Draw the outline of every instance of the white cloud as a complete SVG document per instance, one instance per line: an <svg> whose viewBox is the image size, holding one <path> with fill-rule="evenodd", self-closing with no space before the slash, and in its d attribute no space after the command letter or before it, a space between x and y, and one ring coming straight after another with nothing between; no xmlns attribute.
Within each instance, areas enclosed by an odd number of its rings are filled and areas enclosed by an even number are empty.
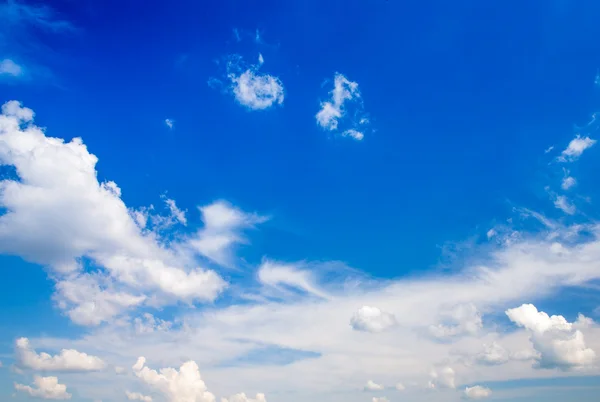
<svg viewBox="0 0 600 402"><path fill-rule="evenodd" d="M0 162L15 167L20 180L7 179L0 182L0 205L6 212L0 216L0 252L21 256L27 260L50 267L58 282L57 286L59 306L75 321L84 324L97 324L131 307L144 303L147 294L152 294L154 303L167 303L177 299L188 302L214 300L227 285L214 271L201 268L179 255L176 247L167 249L159 242L155 233L142 231L120 197L120 190L114 182L98 182L95 166L98 159L90 153L79 137L66 143L61 139L46 136L45 132L33 124L33 112L12 100L3 106L0 121ZM106 275L82 274L81 257L86 257L102 268ZM99 280L106 282L101 287Z"/></svg>
<svg viewBox="0 0 600 402"><path fill-rule="evenodd" d="M481 314L475 305L471 303L455 305L452 309L442 311L440 315L442 322L435 325L431 325L429 328L430 333L437 338L442 339L465 335L476 335L482 327L482 319Z"/></svg>
<svg viewBox="0 0 600 402"><path fill-rule="evenodd" d="M259 65L262 65L264 63L264 59L263 55L259 53L258 59Z"/></svg>
<svg viewBox="0 0 600 402"><path fill-rule="evenodd" d="M125 391L126 396L128 400L132 401L151 402L153 401L152 397L148 396L142 394L137 392L133 392Z"/></svg>
<svg viewBox="0 0 600 402"><path fill-rule="evenodd" d="M385 387L383 385L373 382L375 381L369 380L368 381L366 385L365 384L364 390L369 391L376 391L383 390Z"/></svg>
<svg viewBox="0 0 600 402"><path fill-rule="evenodd" d="M558 159L563 162L570 162L578 159L585 150L593 146L597 141L587 137L582 137L578 135L568 144L567 148L562 151L561 155Z"/></svg>
<svg viewBox="0 0 600 402"><path fill-rule="evenodd" d="M265 222L269 218L252 213L246 213L239 209L223 201L217 201L209 205L205 206L199 208L204 226L188 241L188 245L204 256L221 265L228 266L233 265L231 253L232 247L236 244L244 244L248 242L243 235L243 231L247 229L252 229L258 224Z"/></svg>
<svg viewBox="0 0 600 402"><path fill-rule="evenodd" d="M283 84L279 78L268 74L263 74L258 71L260 67L264 62L262 55L259 55L259 62L257 66L244 67L240 57L232 57L227 64L227 68L228 72L227 76L231 84L229 88L238 102L244 106L251 110L262 110L267 109L275 105L282 105L284 101L284 89Z"/></svg>
<svg viewBox="0 0 600 402"><path fill-rule="evenodd" d="M221 398L221 402L266 402L266 398L264 394L260 393L256 394L255 398L251 398L247 397L245 393L239 393L234 395L229 398Z"/></svg>
<svg viewBox="0 0 600 402"><path fill-rule="evenodd" d="M106 365L104 361L98 357L89 355L73 349L64 349L58 354L53 356L43 352L38 354L31 346L27 338L19 338L16 342L16 351L18 362L21 367L35 370L50 371L96 371L104 369Z"/></svg>
<svg viewBox="0 0 600 402"><path fill-rule="evenodd" d="M325 299L330 297L315 285L316 281L312 272L307 269L303 269L299 266L292 264L286 264L268 260L264 260L261 265L258 271L258 279L261 284L274 288L285 293L285 286L294 288L316 296Z"/></svg>
<svg viewBox="0 0 600 402"><path fill-rule="evenodd" d="M119 375L126 374L127 370L125 367L119 366L114 366L115 374Z"/></svg>
<svg viewBox="0 0 600 402"><path fill-rule="evenodd" d="M493 228L492 228L488 230L486 234L487 238L490 239L497 235L497 231Z"/></svg>
<svg viewBox="0 0 600 402"><path fill-rule="evenodd" d="M558 195L560 196L556 196L554 203L555 207L561 210L565 213L569 215L573 215L576 211L576 207L568 200L566 196L562 195Z"/></svg>
<svg viewBox="0 0 600 402"><path fill-rule="evenodd" d="M570 176L566 176L568 177L564 177L561 184L561 188L564 190L567 190L577 184L576 179Z"/></svg>
<svg viewBox="0 0 600 402"><path fill-rule="evenodd" d="M596 360L596 353L591 349L586 347L583 333L562 316L549 316L544 312L539 312L533 304L524 304L517 308L507 310L506 314L512 322L528 330L531 335L530 339L534 348L539 354L537 358L537 366L541 368L557 368L565 370L576 369L582 369L592 366Z"/></svg>
<svg viewBox="0 0 600 402"><path fill-rule="evenodd" d="M152 370L145 366L145 358L141 356L132 368L137 377L147 384L163 394L169 402L215 402L215 396L207 390L205 383L201 378L198 366L194 361L189 361L180 366L179 370L172 368L164 368L159 371Z"/></svg>
<svg viewBox="0 0 600 402"><path fill-rule="evenodd" d="M156 331L168 331L172 326L171 322L156 318L152 314L148 313L144 313L141 317L136 317L133 322L136 334L143 334L152 333Z"/></svg>
<svg viewBox="0 0 600 402"><path fill-rule="evenodd" d="M331 101L321 102L321 109L316 115L317 124L324 129L332 131L338 129L339 122L346 114L345 103L354 99L360 98L360 93L357 82L349 81L343 74L336 73L334 79L334 88L331 93ZM358 131L353 129L344 131L344 136L349 136L360 141L364 136Z"/></svg>
<svg viewBox="0 0 600 402"><path fill-rule="evenodd" d="M34 386L24 385L16 383L13 385L17 391L25 392L31 396L44 399L59 400L63 400L70 399L72 395L68 393L66 385L58 383L57 377L43 377L35 376L34 381Z"/></svg>
<svg viewBox="0 0 600 402"><path fill-rule="evenodd" d="M360 141L364 139L364 134L361 132L355 129L349 129L345 131L342 134L343 137L350 137L358 141Z"/></svg>
<svg viewBox="0 0 600 402"><path fill-rule="evenodd" d="M23 75L24 71L23 67L16 63L10 59L5 59L0 61L0 76L4 76L19 77Z"/></svg>
<svg viewBox="0 0 600 402"><path fill-rule="evenodd" d="M469 399L484 399L489 397L492 393L492 391L488 388L477 385L476 385L472 387L466 387L464 392L465 396Z"/></svg>
<svg viewBox="0 0 600 402"><path fill-rule="evenodd" d="M164 120L165 124L169 129L173 129L175 121L172 119L168 118Z"/></svg>
<svg viewBox="0 0 600 402"><path fill-rule="evenodd" d="M376 307L363 306L351 316L350 324L354 330L376 333L382 332L392 327L396 324L396 319L393 314L382 311Z"/></svg>
<svg viewBox="0 0 600 402"><path fill-rule="evenodd" d="M447 388L453 389L456 388L455 381L455 371L450 367L445 367L438 371L434 370L430 373L430 380L427 386L432 389Z"/></svg>
<svg viewBox="0 0 600 402"><path fill-rule="evenodd" d="M401 383L397 383L395 386L396 390L400 391L404 391L406 389L405 385Z"/></svg>
<svg viewBox="0 0 600 402"><path fill-rule="evenodd" d="M372 402L389 402L389 399L386 397L373 397L372 400Z"/></svg>
<svg viewBox="0 0 600 402"><path fill-rule="evenodd" d="M508 362L510 358L509 352L496 342L491 342L493 343L484 345L484 350L475 356L475 361L480 364L485 365L498 365L503 364Z"/></svg>

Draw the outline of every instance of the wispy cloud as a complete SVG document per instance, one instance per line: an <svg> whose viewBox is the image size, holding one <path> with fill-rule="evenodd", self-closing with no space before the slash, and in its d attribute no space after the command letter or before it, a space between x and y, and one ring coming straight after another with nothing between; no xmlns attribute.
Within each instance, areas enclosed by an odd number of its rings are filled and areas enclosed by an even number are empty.
<svg viewBox="0 0 600 402"><path fill-rule="evenodd" d="M0 62L0 76L21 77L24 75L25 71L23 67L10 59L5 59Z"/></svg>

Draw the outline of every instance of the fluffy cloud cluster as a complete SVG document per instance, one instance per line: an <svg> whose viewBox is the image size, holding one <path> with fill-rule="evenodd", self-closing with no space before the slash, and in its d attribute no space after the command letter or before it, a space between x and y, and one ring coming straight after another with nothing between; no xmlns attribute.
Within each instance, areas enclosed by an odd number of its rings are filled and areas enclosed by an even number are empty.
<svg viewBox="0 0 600 402"><path fill-rule="evenodd" d="M445 367L438 371L434 369L430 374L431 379L428 384L428 388L434 389L443 388L448 388L452 389L456 388L455 381L455 371L450 367Z"/></svg>
<svg viewBox="0 0 600 402"><path fill-rule="evenodd" d="M464 393L465 397L468 399L484 399L489 397L492 393L492 391L488 388L477 385L476 386L470 387L466 387Z"/></svg>
<svg viewBox="0 0 600 402"><path fill-rule="evenodd" d="M221 398L221 402L266 402L266 398L264 394L260 393L256 394L255 398L251 398L247 397L245 393L240 393L234 395L229 398Z"/></svg>
<svg viewBox="0 0 600 402"><path fill-rule="evenodd" d="M198 365L193 361L189 361L183 364L178 370L173 368L163 368L158 371L148 368L144 357L140 357L136 363L132 368L136 376L148 385L154 388L165 396L169 402L215 402L215 396L207 390L206 386L200 375Z"/></svg>
<svg viewBox="0 0 600 402"><path fill-rule="evenodd" d="M443 339L466 335L474 335L479 332L483 325L481 314L473 303L467 304L459 304L448 310L443 310L440 315L441 323L428 327L430 332L435 338Z"/></svg>
<svg viewBox="0 0 600 402"><path fill-rule="evenodd" d="M0 117L0 164L14 167L17 175L0 181L0 236L0 253L18 255L29 261L49 267L57 280L55 300L74 322L84 325L96 325L128 309L145 303L151 295L153 305L182 301L189 303L213 301L228 285L215 271L201 267L183 251L195 247L197 251L218 262L225 262L225 252L233 243L244 241L236 228L249 226L264 220L220 203L201 208L206 227L195 238L165 247L155 231L145 229L140 223L145 216L127 207L121 199L121 189L113 182L99 182L95 168L98 159L88 151L80 137L69 142L46 136L45 132L33 123L33 111L13 100L3 105ZM186 224L185 216L172 200L165 200L170 214L177 222ZM85 263L86 259L103 268L92 273Z"/></svg>
<svg viewBox="0 0 600 402"><path fill-rule="evenodd" d="M559 161L566 162L571 162L577 160L581 156L584 151L593 146L597 142L589 137L582 137L578 135L568 144L567 148L562 151Z"/></svg>
<svg viewBox="0 0 600 402"><path fill-rule="evenodd" d="M576 327L589 325L589 321L582 316L576 324L570 323L562 316L551 315L538 311L534 305L524 304L517 308L507 310L506 314L512 322L530 331L533 347L540 354L536 358L538 368L558 368L564 370L588 368L596 362L596 353L591 349L586 347L583 333Z"/></svg>
<svg viewBox="0 0 600 402"><path fill-rule="evenodd" d="M70 399L72 395L68 393L66 385L58 383L57 377L45 377L35 376L33 386L26 385L15 383L14 386L16 390L26 393L33 397L54 400L63 400Z"/></svg>
<svg viewBox="0 0 600 402"><path fill-rule="evenodd" d="M373 382L375 381L369 380L368 381L364 388L367 391L376 391L383 390L385 387L383 385Z"/></svg>
<svg viewBox="0 0 600 402"><path fill-rule="evenodd" d="M128 400L132 401L151 402L154 400L149 396L147 396L137 392L132 392L126 391L125 393Z"/></svg>
<svg viewBox="0 0 600 402"><path fill-rule="evenodd" d="M396 324L396 320L393 314L382 311L378 308L374 307L364 306L355 312L350 321L352 328L358 331L362 331L375 333L382 332L392 327Z"/></svg>
<svg viewBox="0 0 600 402"><path fill-rule="evenodd" d="M271 107L275 105L281 105L284 101L284 88L280 79L274 76L267 74L263 74L258 71L260 67L264 62L264 58L260 55L258 65L245 68L240 57L234 57L227 63L228 77L230 84L229 88L238 102L244 106L251 110L263 110Z"/></svg>
<svg viewBox="0 0 600 402"><path fill-rule="evenodd" d="M72 349L64 349L58 354L53 356L43 352L38 354L31 346L27 338L19 338L16 342L16 352L19 365L24 368L43 371L96 371L104 369L106 366L105 362L100 358L82 353Z"/></svg>
<svg viewBox="0 0 600 402"><path fill-rule="evenodd" d="M325 130L334 131L338 130L340 121L347 115L346 104L353 101L359 101L361 96L357 83L349 80L342 74L336 73L334 79L334 88L331 93L331 100L327 101L321 103L321 108L315 117L318 125ZM359 105L357 121L354 117L352 123L352 127L347 129L342 132L342 136L352 138L359 141L364 138L364 134L358 127L368 124L368 119L364 116L360 102L353 102Z"/></svg>

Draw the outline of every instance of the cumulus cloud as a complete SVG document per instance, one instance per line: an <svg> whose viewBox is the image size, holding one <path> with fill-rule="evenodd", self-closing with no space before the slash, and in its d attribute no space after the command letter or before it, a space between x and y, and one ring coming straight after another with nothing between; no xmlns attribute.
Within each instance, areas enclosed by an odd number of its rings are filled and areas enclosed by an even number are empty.
<svg viewBox="0 0 600 402"><path fill-rule="evenodd" d="M5 59L0 61L0 76L4 76L19 77L24 74L24 70L22 66L10 59Z"/></svg>
<svg viewBox="0 0 600 402"><path fill-rule="evenodd" d="M58 354L53 356L43 352L38 354L31 346L27 338L19 338L16 342L16 351L18 362L21 367L35 370L50 371L96 371L104 369L106 365L104 361L98 357L89 355L73 349L64 349Z"/></svg>
<svg viewBox="0 0 600 402"><path fill-rule="evenodd" d="M207 387L201 377L198 366L194 361L189 361L183 364L178 370L173 368L163 368L158 371L148 368L144 357L140 357L132 368L136 376L142 380L143 382L161 392L169 402L215 402L215 397L212 393L208 392Z"/></svg>
<svg viewBox="0 0 600 402"><path fill-rule="evenodd" d="M429 326L429 331L435 338L443 339L466 335L474 335L478 333L483 326L481 314L475 305L471 303L457 305L450 309L442 311L440 315L441 323Z"/></svg>
<svg viewBox="0 0 600 402"><path fill-rule="evenodd" d="M256 225L267 221L268 217L261 216L254 213L246 213L224 201L217 201L213 203L199 208L204 226L188 241L188 245L207 258L221 265L228 266L233 265L231 251L235 244L243 244L247 243L247 239L243 236L243 230L253 229Z"/></svg>
<svg viewBox="0 0 600 402"><path fill-rule="evenodd" d="M359 141L364 138L364 134L359 127L369 123L368 118L365 117L360 100L361 95L357 83L349 80L342 74L336 73L334 77L334 87L331 93L331 99L321 103L321 108L315 117L318 125L322 128L329 131L334 131L338 130L341 120L348 115L347 106L349 102L353 103L357 109L356 110L353 117L351 115L351 128L346 129L342 132L341 136L352 138Z"/></svg>
<svg viewBox="0 0 600 402"><path fill-rule="evenodd" d="M154 294L154 302L176 300L191 301L213 301L227 285L215 271L201 268L178 255L177 248L166 248L159 242L155 233L142 231L120 197L121 191L113 181L99 182L95 167L98 159L88 151L80 137L67 142L58 138L48 137L43 130L33 124L33 110L22 107L16 100L3 105L0 123L0 163L15 167L19 179L6 179L0 182L0 208L5 211L0 217L0 252L21 256L29 261L48 266L57 280L58 303L76 323L96 324L146 300L146 293ZM84 256L103 268L103 275L85 273L81 261ZM100 286L99 280L106 282Z"/></svg>
<svg viewBox="0 0 600 402"><path fill-rule="evenodd" d="M375 381L369 380L368 381L366 385L365 384L364 390L369 391L376 391L383 390L385 387L383 385L373 382Z"/></svg>
<svg viewBox="0 0 600 402"><path fill-rule="evenodd" d="M597 141L588 137L583 137L578 135L568 144L567 148L562 151L561 155L558 159L563 162L571 162L577 160L582 154L586 150L593 146Z"/></svg>
<svg viewBox="0 0 600 402"><path fill-rule="evenodd" d="M477 385L476 385L472 387L466 387L464 393L466 398L471 399L484 399L489 397L492 393L492 391L488 388Z"/></svg>
<svg viewBox="0 0 600 402"><path fill-rule="evenodd" d="M255 398L251 398L247 397L245 393L240 393L232 396L228 398L221 398L221 402L266 402L266 398L264 394L260 393L256 394Z"/></svg>
<svg viewBox="0 0 600 402"><path fill-rule="evenodd" d="M133 392L125 391L126 396L128 400L132 401L151 402L153 401L152 397L148 396L142 394L137 392Z"/></svg>
<svg viewBox="0 0 600 402"><path fill-rule="evenodd" d="M396 319L393 314L382 311L378 307L363 306L351 316L350 324L354 330L376 333L384 331L392 327L396 324Z"/></svg>
<svg viewBox="0 0 600 402"><path fill-rule="evenodd" d="M431 378L427 386L432 389L444 388L448 388L452 389L456 388L455 381L455 371L450 367L444 367L438 371L434 370L429 374Z"/></svg>
<svg viewBox="0 0 600 402"><path fill-rule="evenodd" d="M67 387L63 384L59 384L57 377L45 377L35 376L33 386L26 385L15 383L14 386L16 390L26 393L33 397L45 399L58 400L62 400L71 399L71 394L67 392Z"/></svg>
<svg viewBox="0 0 600 402"><path fill-rule="evenodd" d="M540 312L533 304L522 304L524 305L505 311L508 318L517 325L526 329L530 332L530 339L534 348L539 354L536 358L538 368L558 368L563 370L582 369L592 366L596 360L596 355L594 351L586 346L583 333L572 323L568 322L563 316L550 316L544 312Z"/></svg>
<svg viewBox="0 0 600 402"><path fill-rule="evenodd" d="M246 67L240 57L231 57L227 64L227 77L230 82L229 89L239 103L251 110L262 110L267 109L275 105L282 105L284 101L284 89L283 84L279 78L268 74L260 73L259 68L264 64L264 58L259 54L259 61L257 65ZM220 82L217 79L212 81Z"/></svg>

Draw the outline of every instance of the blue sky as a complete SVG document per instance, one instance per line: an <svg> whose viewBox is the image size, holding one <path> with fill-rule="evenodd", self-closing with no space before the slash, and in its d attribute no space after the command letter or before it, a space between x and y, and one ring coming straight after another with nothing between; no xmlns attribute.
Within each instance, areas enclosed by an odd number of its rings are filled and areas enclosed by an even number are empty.
<svg viewBox="0 0 600 402"><path fill-rule="evenodd" d="M207 2L182 1L147 5L132 1L0 1L0 261L4 275L0 285L0 398L117 402L127 400L179 402L265 402L312 400L387 401L457 401L463 398L497 400L592 401L600 386L599 209L596 111L600 110L599 3L561 0L498 3L425 1L417 5L395 1Z"/></svg>

